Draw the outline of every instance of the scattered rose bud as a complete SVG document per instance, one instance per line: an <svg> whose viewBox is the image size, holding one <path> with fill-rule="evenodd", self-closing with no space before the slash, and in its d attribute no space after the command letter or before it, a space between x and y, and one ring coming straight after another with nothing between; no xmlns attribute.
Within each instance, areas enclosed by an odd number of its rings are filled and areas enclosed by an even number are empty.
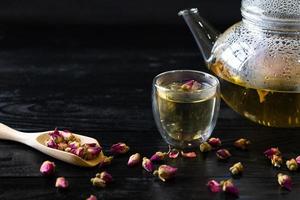
<svg viewBox="0 0 300 200"><path fill-rule="evenodd" d="M157 151L159 152L157 152L153 155L151 156L150 160L153 162L159 162L165 160L166 156L167 158L168 153Z"/></svg>
<svg viewBox="0 0 300 200"><path fill-rule="evenodd" d="M67 180L63 177L58 177L56 180L55 187L62 189L64 189L68 188L69 184Z"/></svg>
<svg viewBox="0 0 300 200"><path fill-rule="evenodd" d="M156 176L158 176L160 180L162 180L164 182L174 177L177 171L177 168L169 166L170 165L162 165L160 166L159 166L158 170L155 170L153 174Z"/></svg>
<svg viewBox="0 0 300 200"><path fill-rule="evenodd" d="M141 160L141 155L138 153L134 153L136 154L131 155L128 161L127 165L131 167L137 165Z"/></svg>
<svg viewBox="0 0 300 200"><path fill-rule="evenodd" d="M96 196L92 195L89 195L91 196L86 199L87 200L97 200Z"/></svg>
<svg viewBox="0 0 300 200"><path fill-rule="evenodd" d="M212 150L212 146L207 142L203 142L205 143L200 144L200 151L203 152L208 152Z"/></svg>
<svg viewBox="0 0 300 200"><path fill-rule="evenodd" d="M242 138L240 139L239 139L234 142L234 146L239 149L245 150L248 149L249 145L251 144L250 140L249 140Z"/></svg>
<svg viewBox="0 0 300 200"><path fill-rule="evenodd" d="M128 152L130 148L124 143L116 143L118 144L113 144L111 147L110 151L112 152L110 153L117 154L124 154Z"/></svg>
<svg viewBox="0 0 300 200"><path fill-rule="evenodd" d="M291 160L287 160L286 163L287 168L291 171L297 171L298 167L298 164L296 160L294 159L289 159Z"/></svg>
<svg viewBox="0 0 300 200"><path fill-rule="evenodd" d="M227 181L223 181L220 183L222 187L222 190L227 193L238 197L239 195L239 191L237 187L234 186L236 185L234 185L232 180L225 180Z"/></svg>
<svg viewBox="0 0 300 200"><path fill-rule="evenodd" d="M226 149L221 149L217 151L216 154L219 159L224 160L229 159L227 158L231 157L231 153Z"/></svg>
<svg viewBox="0 0 300 200"><path fill-rule="evenodd" d="M147 171L150 172L152 172L154 169L153 163L148 158L144 157L142 163L143 168Z"/></svg>
<svg viewBox="0 0 300 200"><path fill-rule="evenodd" d="M214 148L220 147L221 145L222 144L220 139L218 138L210 138L207 142Z"/></svg>
<svg viewBox="0 0 300 200"><path fill-rule="evenodd" d="M243 172L244 168L241 162L237 162L239 163L235 163L232 167L229 168L231 169L229 169L232 174L234 175L241 174Z"/></svg>
<svg viewBox="0 0 300 200"><path fill-rule="evenodd" d="M273 148L275 147L268 149L264 152L264 154L267 158L272 159L273 155L277 155L277 156L281 155L281 153L278 148Z"/></svg>
<svg viewBox="0 0 300 200"><path fill-rule="evenodd" d="M221 191L221 186L218 182L214 180L210 180L207 184L207 185L211 192L216 193L217 193Z"/></svg>
<svg viewBox="0 0 300 200"><path fill-rule="evenodd" d="M176 158L179 156L179 151L175 149L172 149L168 154L169 158L175 159Z"/></svg>
<svg viewBox="0 0 300 200"><path fill-rule="evenodd" d="M110 165L114 157L112 156L104 156L103 160L99 163L99 166L100 168L104 166Z"/></svg>
<svg viewBox="0 0 300 200"><path fill-rule="evenodd" d="M186 153L182 151L181 150L181 155L184 157L189 158L193 158L197 157L197 154L194 152L186 152Z"/></svg>
<svg viewBox="0 0 300 200"><path fill-rule="evenodd" d="M105 181L105 183L109 183L112 182L113 179L112 178L111 174L107 173L109 172L104 171L100 173L95 174L97 175L95 176Z"/></svg>
<svg viewBox="0 0 300 200"><path fill-rule="evenodd" d="M41 166L40 168L40 172L44 175L48 176L54 174L56 165L55 164L54 162L46 161L44 161Z"/></svg>
<svg viewBox="0 0 300 200"><path fill-rule="evenodd" d="M280 168L283 162L282 157L277 155L273 155L271 161L272 165L275 167Z"/></svg>
<svg viewBox="0 0 300 200"><path fill-rule="evenodd" d="M277 175L279 185L284 188L288 190L291 190L292 188L292 181L291 177L290 177L287 175L280 173Z"/></svg>
<svg viewBox="0 0 300 200"><path fill-rule="evenodd" d="M299 156L295 159L297 163L299 166L300 164L300 156Z"/></svg>
<svg viewBox="0 0 300 200"><path fill-rule="evenodd" d="M101 187L102 188L106 187L106 182L102 179L98 177L93 177L95 178L91 178L91 182L93 185L93 186L97 187Z"/></svg>

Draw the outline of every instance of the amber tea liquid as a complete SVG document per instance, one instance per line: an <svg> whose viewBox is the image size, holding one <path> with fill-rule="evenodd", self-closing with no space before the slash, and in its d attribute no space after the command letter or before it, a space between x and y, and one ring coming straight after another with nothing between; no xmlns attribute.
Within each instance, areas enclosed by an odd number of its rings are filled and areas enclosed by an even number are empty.
<svg viewBox="0 0 300 200"><path fill-rule="evenodd" d="M277 127L300 127L300 93L292 91L285 91L265 90L245 87L241 82L237 82L226 73L221 65L218 64L211 67L212 71L218 76L221 84L222 97L225 102L232 108L237 112L249 119L253 121L266 126Z"/></svg>
<svg viewBox="0 0 300 200"><path fill-rule="evenodd" d="M186 93L186 95L178 95L161 91L157 92L156 96L157 108L159 113L161 126L163 130L166 134L166 139L177 146L186 146L193 145L193 142L205 141L210 134L214 126L213 122L214 112L216 108L217 95L216 90L214 90L200 97L195 99L195 94L191 93ZM206 89L212 86L207 83L201 83L201 89ZM167 88L170 86L163 86ZM193 96L193 98L189 97Z"/></svg>

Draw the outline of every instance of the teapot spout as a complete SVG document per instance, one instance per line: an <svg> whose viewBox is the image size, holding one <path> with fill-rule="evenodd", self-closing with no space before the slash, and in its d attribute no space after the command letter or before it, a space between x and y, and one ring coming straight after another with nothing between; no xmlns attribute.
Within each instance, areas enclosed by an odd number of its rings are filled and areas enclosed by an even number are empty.
<svg viewBox="0 0 300 200"><path fill-rule="evenodd" d="M206 63L209 63L211 55L211 51L215 42L218 38L219 32L214 29L208 22L199 15L198 10L197 8L191 8L193 9L183 10L178 13L179 16L182 16L190 29L200 49Z"/></svg>

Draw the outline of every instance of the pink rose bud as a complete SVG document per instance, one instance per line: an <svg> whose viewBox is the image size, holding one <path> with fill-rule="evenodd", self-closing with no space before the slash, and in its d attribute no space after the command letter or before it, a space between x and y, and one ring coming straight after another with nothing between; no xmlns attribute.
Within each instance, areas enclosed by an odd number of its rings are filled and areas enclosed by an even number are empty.
<svg viewBox="0 0 300 200"><path fill-rule="evenodd" d="M52 148L57 149L58 147L58 146L55 142L54 140L50 139L46 141L46 146Z"/></svg>
<svg viewBox="0 0 300 200"><path fill-rule="evenodd" d="M297 163L299 166L300 164L300 156L299 156L295 159Z"/></svg>
<svg viewBox="0 0 300 200"><path fill-rule="evenodd" d="M159 152L157 152L153 155L151 156L150 160L153 162L159 162L165 160L165 159L168 154L163 152L157 151Z"/></svg>
<svg viewBox="0 0 300 200"><path fill-rule="evenodd" d="M179 156L179 151L175 149L172 149L168 154L169 158L175 159L176 158Z"/></svg>
<svg viewBox="0 0 300 200"><path fill-rule="evenodd" d="M75 149L74 154L82 158L83 158L84 152L84 148L82 147L78 147L80 148Z"/></svg>
<svg viewBox="0 0 300 200"><path fill-rule="evenodd" d="M112 175L105 171L104 171L100 173L95 174L97 175L95 176L105 181L105 183L108 183L112 182L113 178L112 179Z"/></svg>
<svg viewBox="0 0 300 200"><path fill-rule="evenodd" d="M287 175L280 173L277 176L279 185L284 188L290 191L292 188L292 181L291 177L290 177Z"/></svg>
<svg viewBox="0 0 300 200"><path fill-rule="evenodd" d="M224 149L221 149L217 151L216 154L219 159L224 160L229 159L227 158L231 157L231 154L228 150Z"/></svg>
<svg viewBox="0 0 300 200"><path fill-rule="evenodd" d="M154 171L153 175L158 175L159 179L163 181L164 182L172 178L176 175L177 169L177 168L169 166L170 165L162 165L160 166L159 166L158 170Z"/></svg>
<svg viewBox="0 0 300 200"><path fill-rule="evenodd" d="M237 187L236 188L234 184L233 184L232 180L226 180L228 181L223 181L221 182L222 188L223 191L227 193L238 197L239 195L239 191Z"/></svg>
<svg viewBox="0 0 300 200"><path fill-rule="evenodd" d="M219 182L218 184L218 182L214 180L210 180L207 184L207 185L211 192L217 193L221 191L221 186Z"/></svg>
<svg viewBox="0 0 300 200"><path fill-rule="evenodd" d="M112 156L104 156L103 161L102 159L100 163L99 164L100 169L101 167L106 166L110 164L111 164L112 161L114 157Z"/></svg>
<svg viewBox="0 0 300 200"><path fill-rule="evenodd" d="M92 195L89 195L91 196L86 199L87 200L97 200L96 196Z"/></svg>
<svg viewBox="0 0 300 200"><path fill-rule="evenodd" d="M153 164L148 158L144 157L142 163L143 168L147 171L150 172L151 172L155 169L154 168Z"/></svg>
<svg viewBox="0 0 300 200"><path fill-rule="evenodd" d="M94 146L96 147L90 147L87 149L87 153L93 155L91 156L95 156L95 157L99 155L102 150L103 149L99 146Z"/></svg>
<svg viewBox="0 0 300 200"><path fill-rule="evenodd" d="M222 144L220 139L218 138L210 138L207 142L214 148L216 148L220 146L222 145L220 144Z"/></svg>
<svg viewBox="0 0 300 200"><path fill-rule="evenodd" d="M106 182L102 179L98 177L93 177L95 178L91 178L91 180L90 180L93 185L93 186L103 188L107 187L106 186Z"/></svg>
<svg viewBox="0 0 300 200"><path fill-rule="evenodd" d="M68 188L69 184L67 180L63 177L58 177L56 180L55 187L62 189L64 189Z"/></svg>
<svg viewBox="0 0 300 200"><path fill-rule="evenodd" d="M197 157L197 154L194 152L186 152L186 153L182 151L181 150L181 155L184 157L189 158L193 158Z"/></svg>
<svg viewBox="0 0 300 200"><path fill-rule="evenodd" d="M181 87L182 90L189 91L194 91L200 89L201 85L200 83L194 80L190 80L190 81L185 82Z"/></svg>
<svg viewBox="0 0 300 200"><path fill-rule="evenodd" d="M66 130L64 131L60 131L60 135L62 136L64 140L69 141L74 141L75 140L75 136L70 132Z"/></svg>
<svg viewBox="0 0 300 200"><path fill-rule="evenodd" d="M281 153L278 148L273 148L275 147L268 149L264 152L264 154L267 158L272 159L273 155L279 156L280 154L281 156Z"/></svg>
<svg viewBox="0 0 300 200"><path fill-rule="evenodd" d="M243 150L247 150L250 144L251 144L250 140L244 138L240 138L242 139L239 139L234 142L234 146L239 149Z"/></svg>
<svg viewBox="0 0 300 200"><path fill-rule="evenodd" d="M55 164L54 162L46 161L44 161L41 166L40 168L40 172L44 175L48 176L54 174L56 165Z"/></svg>
<svg viewBox="0 0 300 200"><path fill-rule="evenodd" d="M113 144L111 147L110 151L112 152L110 153L117 154L124 154L128 152L130 148L124 143L116 143L118 144Z"/></svg>
<svg viewBox="0 0 300 200"><path fill-rule="evenodd" d="M136 154L131 155L128 161L127 165L131 167L137 165L141 160L141 155L138 153L134 153Z"/></svg>
<svg viewBox="0 0 300 200"><path fill-rule="evenodd" d="M76 149L80 147L80 143L76 141L74 141L70 143L69 144L68 146L72 149Z"/></svg>
<svg viewBox="0 0 300 200"><path fill-rule="evenodd" d="M64 139L60 134L57 128L53 131L54 132L49 133L50 138L56 143L59 143L64 141Z"/></svg>

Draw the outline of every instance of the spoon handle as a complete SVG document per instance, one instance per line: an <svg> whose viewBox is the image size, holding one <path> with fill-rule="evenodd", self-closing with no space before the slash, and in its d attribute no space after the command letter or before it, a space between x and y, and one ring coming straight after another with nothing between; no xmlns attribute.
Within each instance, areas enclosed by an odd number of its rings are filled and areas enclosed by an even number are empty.
<svg viewBox="0 0 300 200"><path fill-rule="evenodd" d="M15 141L23 143L28 139L28 135L26 134L11 128L7 126L2 123L0 123L0 139L7 140Z"/></svg>

